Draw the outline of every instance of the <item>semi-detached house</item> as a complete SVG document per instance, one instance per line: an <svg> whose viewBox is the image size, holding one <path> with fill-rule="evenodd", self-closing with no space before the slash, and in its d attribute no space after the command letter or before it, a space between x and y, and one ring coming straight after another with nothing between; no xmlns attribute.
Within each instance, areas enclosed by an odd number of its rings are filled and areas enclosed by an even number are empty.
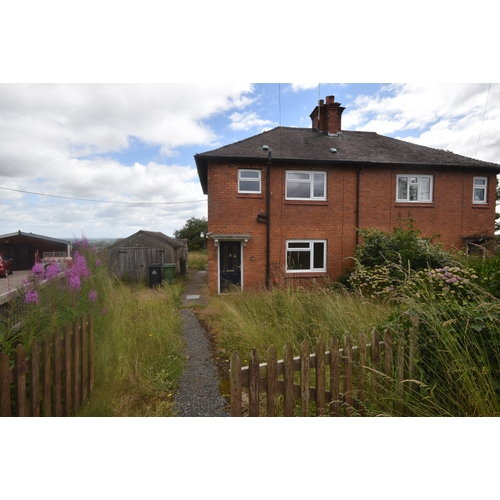
<svg viewBox="0 0 500 500"><path fill-rule="evenodd" d="M389 232L398 224L398 219L411 216L424 237L438 235L446 248L462 248L472 242L481 242L494 236L496 196L496 176L500 171L500 165L468 158L447 151L425 147L374 133L341 130L342 108L331 95L321 100L311 114L312 128L278 127L238 142L194 156L204 194L208 194L208 273L209 289L223 293L230 284L246 289L289 283L305 284L314 279L338 279L349 263L359 240L357 229L374 228Z"/></svg>

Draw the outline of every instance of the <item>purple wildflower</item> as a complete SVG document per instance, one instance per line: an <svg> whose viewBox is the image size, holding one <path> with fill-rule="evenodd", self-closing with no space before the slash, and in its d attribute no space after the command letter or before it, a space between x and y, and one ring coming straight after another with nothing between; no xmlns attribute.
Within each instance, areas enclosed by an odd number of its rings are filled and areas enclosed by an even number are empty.
<svg viewBox="0 0 500 500"><path fill-rule="evenodd" d="M100 266L101 263L99 259L95 259L97 260L95 262L96 266Z"/></svg>
<svg viewBox="0 0 500 500"><path fill-rule="evenodd" d="M30 289L25 295L25 304L34 303L35 303L37 306L39 302L38 299L38 293L36 290Z"/></svg>
<svg viewBox="0 0 500 500"><path fill-rule="evenodd" d="M38 262L36 262L32 268L31 273L36 276L42 276L44 271L42 263Z"/></svg>
<svg viewBox="0 0 500 500"><path fill-rule="evenodd" d="M89 273L85 257L82 256L77 253L79 252L75 252L74 255L74 262L73 269L75 269L79 276L86 278L88 277Z"/></svg>
<svg viewBox="0 0 500 500"><path fill-rule="evenodd" d="M79 274L76 272L71 272L69 275L69 287L71 291L77 291L81 289L81 282Z"/></svg>
<svg viewBox="0 0 500 500"><path fill-rule="evenodd" d="M102 313L103 315L107 314L108 311L107 308L103 308Z"/></svg>
<svg viewBox="0 0 500 500"><path fill-rule="evenodd" d="M97 298L97 291L93 290L92 289L89 293L89 297L88 295L90 301L95 302Z"/></svg>
<svg viewBox="0 0 500 500"><path fill-rule="evenodd" d="M46 274L45 276L47 280L51 280L57 277L60 272L59 266L54 263L52 263L47 266L46 270Z"/></svg>

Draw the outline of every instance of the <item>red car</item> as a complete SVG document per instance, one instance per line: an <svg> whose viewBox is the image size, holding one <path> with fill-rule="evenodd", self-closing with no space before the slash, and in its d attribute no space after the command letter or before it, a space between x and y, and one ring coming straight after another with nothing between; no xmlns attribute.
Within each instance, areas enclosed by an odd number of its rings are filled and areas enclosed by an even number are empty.
<svg viewBox="0 0 500 500"><path fill-rule="evenodd" d="M7 276L7 274L12 274L13 272L13 265L11 260L4 260L2 256L0 254L0 276Z"/></svg>

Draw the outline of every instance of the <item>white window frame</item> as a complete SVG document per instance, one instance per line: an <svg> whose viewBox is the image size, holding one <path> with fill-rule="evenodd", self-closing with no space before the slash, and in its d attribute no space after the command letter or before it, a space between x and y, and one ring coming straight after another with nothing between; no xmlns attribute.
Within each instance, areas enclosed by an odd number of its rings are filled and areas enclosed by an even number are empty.
<svg viewBox="0 0 500 500"><path fill-rule="evenodd" d="M286 253L285 257L286 267L286 273L307 273L326 272L327 258L327 240L320 240L295 239L286 241ZM301 252L309 252L310 257L310 269L288 269L288 256L290 251ZM323 244L323 266L319 268L314 267L314 244ZM304 248L290 248L290 244L302 244ZM305 245L309 245L309 248L306 248Z"/></svg>
<svg viewBox="0 0 500 500"><path fill-rule="evenodd" d="M488 177L482 176L475 176L473 180L473 204L485 204L488 202L487 199ZM476 191L483 191L483 199L476 199ZM484 184L480 184L480 183L476 185L476 181L484 181Z"/></svg>
<svg viewBox="0 0 500 500"><path fill-rule="evenodd" d="M433 192L434 176L425 174L398 174L396 181L396 201L406 203L433 203ZM400 179L404 178L408 179L407 180L407 193L406 198L399 198L399 187ZM422 183L422 179L429 179L429 198L423 198L423 195L421 187ZM416 189L417 195L417 200L411 200L410 197L411 188L412 186Z"/></svg>
<svg viewBox="0 0 500 500"><path fill-rule="evenodd" d="M327 173L323 171L312 171L290 170L286 170L285 189L285 200L308 200L323 201L327 200ZM302 184L309 184L309 197L288 197L288 183L290 182ZM321 176L323 179L323 196L314 196L314 176ZM291 179L288 177L294 175L295 173L304 177L303 179Z"/></svg>
<svg viewBox="0 0 500 500"><path fill-rule="evenodd" d="M261 194L262 190L262 180L261 170L253 169L238 169L238 193L257 194ZM258 190L247 190L241 189L241 182L245 181L252 181L254 182L258 181L259 185ZM250 172L253 174L257 174L257 178L244 178L241 174Z"/></svg>

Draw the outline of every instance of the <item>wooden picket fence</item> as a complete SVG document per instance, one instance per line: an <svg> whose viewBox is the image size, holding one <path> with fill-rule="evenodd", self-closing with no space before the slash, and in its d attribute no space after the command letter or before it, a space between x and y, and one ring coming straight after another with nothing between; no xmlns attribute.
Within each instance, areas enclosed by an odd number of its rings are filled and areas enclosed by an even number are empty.
<svg viewBox="0 0 500 500"><path fill-rule="evenodd" d="M72 415L86 400L92 391L94 384L94 333L93 316L83 316L67 326L62 333L57 331L40 342L35 337L30 347L30 356L26 357L26 347L20 343L16 348L12 366L6 353L0 353L0 416L54 416L59 417Z"/></svg>
<svg viewBox="0 0 500 500"><path fill-rule="evenodd" d="M230 363L231 416L315 416L367 416L369 404L376 401L382 415L404 415L404 392L417 392L419 383L416 379L415 357L417 346L417 332L414 327L406 336L398 336L394 343L392 331L386 328L382 337L375 328L371 333L370 343L363 332L357 337L357 345L353 345L353 338L349 333L344 336L342 349L337 338L329 339L327 347L323 341L318 342L312 354L309 345L305 340L300 346L300 356L293 357L292 347L288 344L284 347L283 360L278 360L276 347L270 346L267 352L267 363L259 363L259 352L254 348L250 353L248 366L242 367L239 352L233 352ZM388 394L397 396L391 401L387 398Z"/></svg>

